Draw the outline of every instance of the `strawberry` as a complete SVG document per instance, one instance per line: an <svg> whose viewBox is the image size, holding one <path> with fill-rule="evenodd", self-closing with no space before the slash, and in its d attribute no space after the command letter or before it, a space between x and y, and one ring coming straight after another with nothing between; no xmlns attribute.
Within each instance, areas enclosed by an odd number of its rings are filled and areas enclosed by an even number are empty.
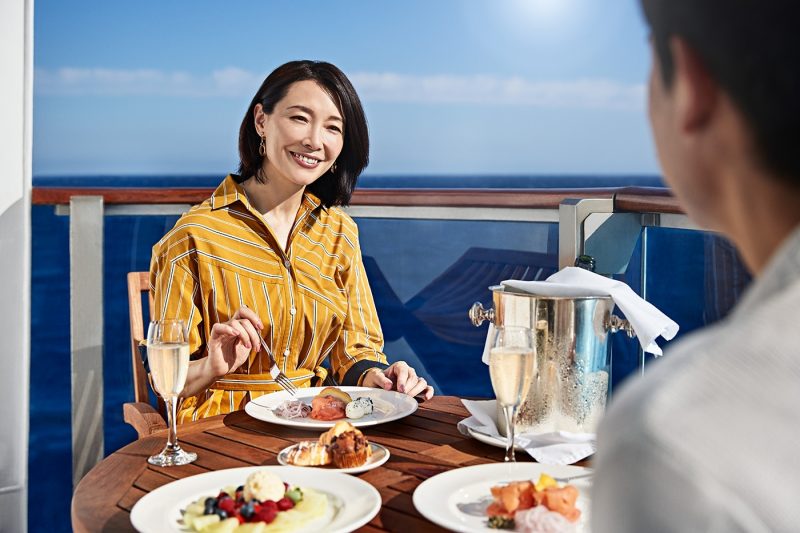
<svg viewBox="0 0 800 533"><path fill-rule="evenodd" d="M278 509L271 509L264 507L262 507L257 514L254 515L258 520L263 522L270 523L275 520L278 513Z"/></svg>
<svg viewBox="0 0 800 533"><path fill-rule="evenodd" d="M267 500L262 502L261 503L261 507L264 508L277 511L278 510L278 506L276 502L272 500Z"/></svg>
<svg viewBox="0 0 800 533"><path fill-rule="evenodd" d="M294 503L290 498L285 497L283 498L277 502L277 508L281 511L285 511L293 508L295 504Z"/></svg>
<svg viewBox="0 0 800 533"><path fill-rule="evenodd" d="M218 504L218 508L225 511L229 516L233 516L236 506L234 500L230 498L220 500Z"/></svg>

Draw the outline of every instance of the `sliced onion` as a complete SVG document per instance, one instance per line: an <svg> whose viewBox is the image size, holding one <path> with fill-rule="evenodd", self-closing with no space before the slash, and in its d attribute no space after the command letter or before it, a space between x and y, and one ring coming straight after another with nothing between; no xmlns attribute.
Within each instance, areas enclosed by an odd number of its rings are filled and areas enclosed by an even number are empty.
<svg viewBox="0 0 800 533"><path fill-rule="evenodd" d="M289 400L286 400L276 407L273 411L277 416L290 419L308 417L312 409L310 406L297 399L293 399Z"/></svg>

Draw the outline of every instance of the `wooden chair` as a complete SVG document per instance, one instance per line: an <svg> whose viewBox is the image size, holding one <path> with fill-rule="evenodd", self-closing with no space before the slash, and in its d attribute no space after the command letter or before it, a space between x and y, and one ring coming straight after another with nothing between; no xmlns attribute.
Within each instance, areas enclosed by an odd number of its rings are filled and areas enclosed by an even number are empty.
<svg viewBox="0 0 800 533"><path fill-rule="evenodd" d="M129 424L137 431L139 438L150 435L156 432L166 429L163 402L159 399L159 409L154 408L149 401L149 383L148 376L143 363L140 351L140 342L145 339L142 303L142 292L148 292L149 310L149 316L153 316L153 300L149 292L149 272L130 272L127 276L131 341L132 374L134 389L134 402L123 403L123 413L124 421Z"/></svg>

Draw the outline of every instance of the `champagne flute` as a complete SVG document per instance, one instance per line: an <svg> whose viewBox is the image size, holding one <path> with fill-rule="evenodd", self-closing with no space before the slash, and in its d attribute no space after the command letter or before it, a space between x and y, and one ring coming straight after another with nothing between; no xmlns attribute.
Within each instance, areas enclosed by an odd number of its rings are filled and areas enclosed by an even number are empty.
<svg viewBox="0 0 800 533"><path fill-rule="evenodd" d="M515 462L515 448L514 444L516 415L518 407L527 396L534 375L535 359L534 332L528 327L504 326L496 326L494 329L489 358L490 375L492 384L498 403L503 409L507 427L507 434L505 462Z"/></svg>
<svg viewBox="0 0 800 533"><path fill-rule="evenodd" d="M168 440L164 449L158 454L148 458L148 463L159 466L174 466L188 464L196 460L198 454L184 451L177 442L176 412L180 394L185 385L190 360L188 331L185 321L177 319L166 319L151 322L148 329L147 354L153 388L165 401L167 413L169 432Z"/></svg>

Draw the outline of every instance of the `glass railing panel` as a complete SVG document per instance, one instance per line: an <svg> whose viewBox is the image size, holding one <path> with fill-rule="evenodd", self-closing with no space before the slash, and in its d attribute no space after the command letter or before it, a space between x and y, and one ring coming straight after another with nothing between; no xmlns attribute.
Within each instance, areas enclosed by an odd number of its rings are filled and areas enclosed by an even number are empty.
<svg viewBox="0 0 800 533"><path fill-rule="evenodd" d="M487 368L481 361L488 323L476 328L468 318L468 310L476 300L488 308L493 304L489 287L507 279L544 279L557 270L557 224L548 223L441 220L404 220L365 218L358 220L362 253L386 340L385 352L393 360L406 360L442 394L464 396L493 396Z"/></svg>
<svg viewBox="0 0 800 533"><path fill-rule="evenodd" d="M647 299L680 324L680 331L673 343L686 334L724 318L731 310L752 279L731 243L717 234L709 232L657 227L646 228L645 279L645 292ZM653 359L649 354L645 360L645 366Z"/></svg>
<svg viewBox="0 0 800 533"><path fill-rule="evenodd" d="M30 415L29 501L51 501L51 513L37 519L37 527L58 532L69 515L69 497L51 499L50 494L61 494L72 485L71 473L70 360L69 233L69 217L55 214L53 206L32 206L32 237L36 245L32 247ZM175 223L177 216L105 216L104 221L104 278L103 282L104 324L104 441L106 454L136 439L135 431L122 420L122 404L133 399L130 357L130 339L126 277L129 271L149 270L151 248ZM53 468L53 464L63 464L65 468Z"/></svg>

